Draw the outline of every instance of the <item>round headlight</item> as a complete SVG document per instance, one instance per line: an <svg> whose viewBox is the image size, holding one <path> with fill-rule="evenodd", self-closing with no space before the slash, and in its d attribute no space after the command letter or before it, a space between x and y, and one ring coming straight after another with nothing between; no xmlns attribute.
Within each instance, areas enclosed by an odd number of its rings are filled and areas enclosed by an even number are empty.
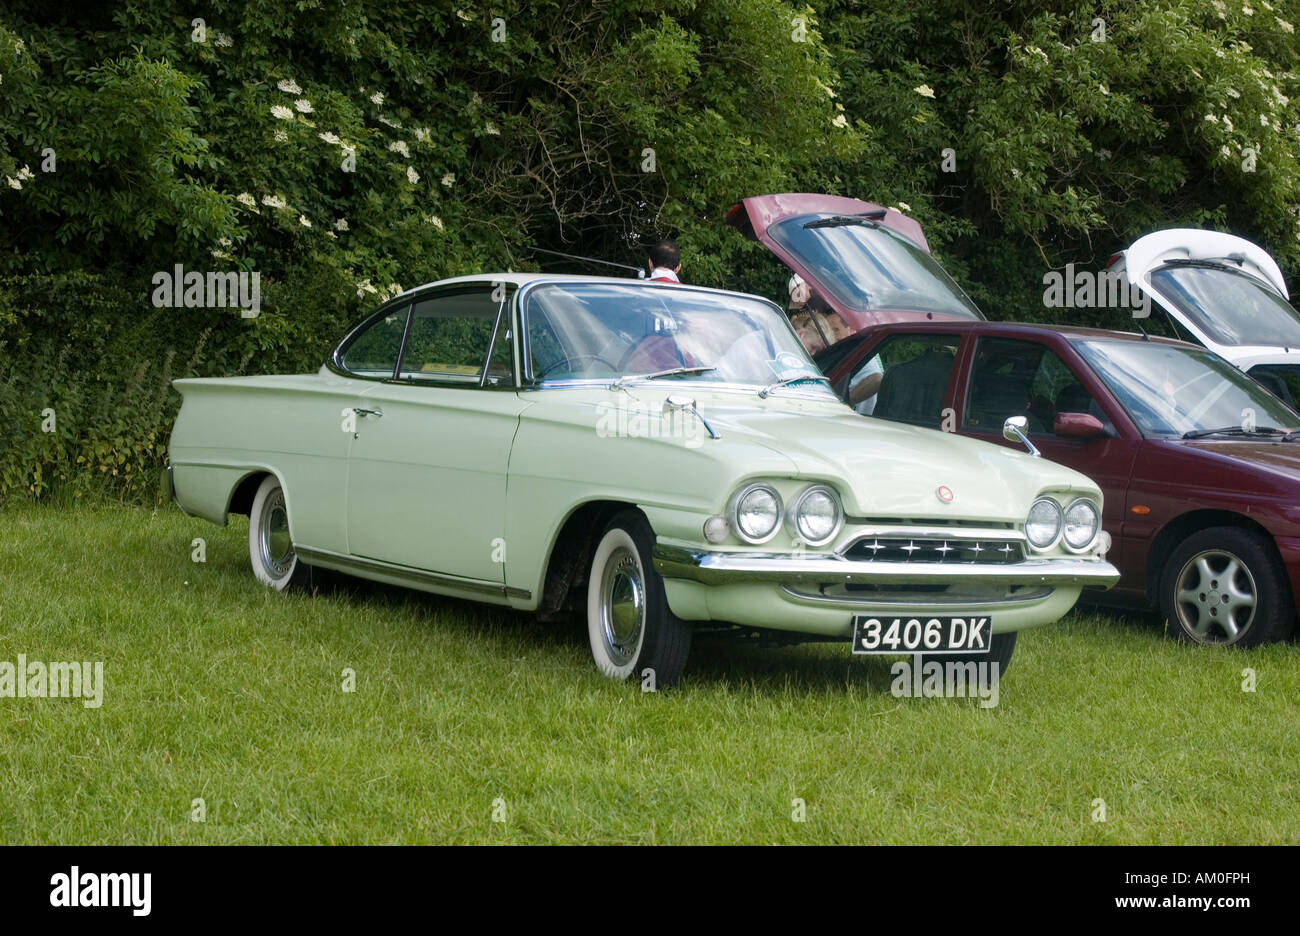
<svg viewBox="0 0 1300 936"><path fill-rule="evenodd" d="M737 533L748 543L757 544L771 539L780 527L782 507L779 494L772 488L766 485L758 484L744 489L736 498L733 513Z"/></svg>
<svg viewBox="0 0 1300 936"><path fill-rule="evenodd" d="M796 502L792 512L791 519L800 539L807 545L820 546L830 541L838 531L842 519L840 504L837 496L833 490L825 486L818 485L809 488L802 493Z"/></svg>
<svg viewBox="0 0 1300 936"><path fill-rule="evenodd" d="M1025 526L1025 534L1031 546L1040 550L1046 550L1056 543L1061 531L1062 523L1062 512L1058 503L1051 498L1043 497L1035 501L1029 511Z"/></svg>
<svg viewBox="0 0 1300 936"><path fill-rule="evenodd" d="M1081 552L1093 543L1099 528L1099 513L1095 504L1088 499L1080 498L1071 503L1064 513L1063 538L1068 548Z"/></svg>

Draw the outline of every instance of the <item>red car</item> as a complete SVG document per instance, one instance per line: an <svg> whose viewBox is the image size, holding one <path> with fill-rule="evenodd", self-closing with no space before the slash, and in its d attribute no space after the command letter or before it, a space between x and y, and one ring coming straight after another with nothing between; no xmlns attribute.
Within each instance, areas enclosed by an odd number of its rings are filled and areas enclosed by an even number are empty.
<svg viewBox="0 0 1300 936"><path fill-rule="evenodd" d="M1160 608L1173 632L1197 643L1247 646L1290 638L1296 623L1296 592L1300 582L1300 415L1228 362L1204 348L1183 342L1110 331L951 319L892 323L869 327L816 356L835 389L866 415L954 432L1005 445L1029 444L1044 456L1091 476L1105 492L1103 527L1113 538L1108 557L1121 571L1121 579L1106 599ZM877 375L873 396L857 400L850 389L865 385L862 374Z"/></svg>

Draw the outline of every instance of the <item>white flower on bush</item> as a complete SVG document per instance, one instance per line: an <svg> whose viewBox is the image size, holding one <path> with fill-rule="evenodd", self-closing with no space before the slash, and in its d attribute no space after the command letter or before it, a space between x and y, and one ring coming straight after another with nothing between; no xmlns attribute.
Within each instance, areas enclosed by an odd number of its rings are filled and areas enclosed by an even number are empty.
<svg viewBox="0 0 1300 936"><path fill-rule="evenodd" d="M1213 114L1205 114L1204 120L1209 122L1218 123L1219 119L1217 115Z"/></svg>
<svg viewBox="0 0 1300 936"><path fill-rule="evenodd" d="M289 137L286 131L282 129L277 129L274 133L273 137L276 142L281 143L285 143L289 142Z"/></svg>
<svg viewBox="0 0 1300 936"><path fill-rule="evenodd" d="M215 45L220 48L228 48L233 46L233 39L228 35L218 31L215 35Z"/></svg>
<svg viewBox="0 0 1300 936"><path fill-rule="evenodd" d="M909 204L901 201L898 201L896 208L901 212L910 212L911 208Z"/></svg>
<svg viewBox="0 0 1300 936"><path fill-rule="evenodd" d="M484 132L488 135L499 135L499 130L493 122L489 121L484 125Z"/></svg>
<svg viewBox="0 0 1300 936"><path fill-rule="evenodd" d="M300 215L298 220L301 225L308 228L312 227L312 222L304 215Z"/></svg>
<svg viewBox="0 0 1300 936"><path fill-rule="evenodd" d="M5 176L6 182L11 189L18 190L22 190L22 182L14 177Z"/></svg>
<svg viewBox="0 0 1300 936"><path fill-rule="evenodd" d="M1231 132L1234 129L1233 124L1229 116L1226 113L1222 118L1222 122L1227 130Z"/></svg>
<svg viewBox="0 0 1300 936"><path fill-rule="evenodd" d="M450 189L454 186L456 179L455 175L450 172L444 174L440 181L442 186Z"/></svg>
<svg viewBox="0 0 1300 936"><path fill-rule="evenodd" d="M341 144L341 140L338 136L331 132L318 133L318 137L328 144L335 145Z"/></svg>
<svg viewBox="0 0 1300 936"><path fill-rule="evenodd" d="M278 209L282 209L287 207L287 202L282 196L276 195L264 195L262 198L262 205Z"/></svg>
<svg viewBox="0 0 1300 936"><path fill-rule="evenodd" d="M1245 15L1252 16L1254 15L1254 10L1247 5L1243 5L1242 11Z"/></svg>
<svg viewBox="0 0 1300 936"><path fill-rule="evenodd" d="M1230 87L1225 91L1229 96L1235 99L1240 98L1240 93L1235 89Z"/></svg>
<svg viewBox="0 0 1300 936"><path fill-rule="evenodd" d="M35 178L34 174L26 164L18 172L17 176L18 180L29 181Z"/></svg>
<svg viewBox="0 0 1300 936"><path fill-rule="evenodd" d="M1279 17L1275 16L1275 19L1281 29L1288 34L1294 34L1294 24L1284 20Z"/></svg>
<svg viewBox="0 0 1300 936"><path fill-rule="evenodd" d="M408 145L405 140L395 140L388 145L388 150L399 153L406 158L410 158L410 153Z"/></svg>
<svg viewBox="0 0 1300 936"><path fill-rule="evenodd" d="M403 288L397 283L390 283L381 295L386 299L394 297L401 294Z"/></svg>
<svg viewBox="0 0 1300 936"><path fill-rule="evenodd" d="M416 139L421 142L427 142L429 139L429 129L421 127L414 130Z"/></svg>
<svg viewBox="0 0 1300 936"><path fill-rule="evenodd" d="M348 222L345 218L341 217L334 222L334 229L338 231L345 232L350 230Z"/></svg>
<svg viewBox="0 0 1300 936"><path fill-rule="evenodd" d="M425 221L441 230L445 229L442 221L437 215L425 215Z"/></svg>
<svg viewBox="0 0 1300 936"><path fill-rule="evenodd" d="M391 119L384 115L380 115L378 119L380 122L392 128L401 129L402 127L401 123L397 120Z"/></svg>
<svg viewBox="0 0 1300 936"><path fill-rule="evenodd" d="M418 183L420 179L418 172L411 166L407 166L406 171L406 175L410 184L414 185Z"/></svg>
<svg viewBox="0 0 1300 936"><path fill-rule="evenodd" d="M290 94L297 95L302 93L302 90L293 79L282 79L277 84L277 88L281 91Z"/></svg>
<svg viewBox="0 0 1300 936"><path fill-rule="evenodd" d="M1099 87L1100 93L1103 95L1109 96L1110 93L1108 87L1104 84L1100 84Z"/></svg>
<svg viewBox="0 0 1300 936"><path fill-rule="evenodd" d="M297 111L301 113L310 113L313 111L313 107L311 103L308 99L302 98L295 101L294 105Z"/></svg>
<svg viewBox="0 0 1300 936"><path fill-rule="evenodd" d="M919 94L919 95L933 99L935 98L935 94L932 88L926 84L922 84L913 89L915 93Z"/></svg>
<svg viewBox="0 0 1300 936"><path fill-rule="evenodd" d="M378 289L372 285L368 278L355 284L357 291L358 298L363 298L368 294L374 294L378 293Z"/></svg>
<svg viewBox="0 0 1300 936"><path fill-rule="evenodd" d="M236 198L237 202L256 211L257 211L256 205L257 203L255 197L249 193L245 192L239 194Z"/></svg>
<svg viewBox="0 0 1300 936"><path fill-rule="evenodd" d="M371 102L377 105L382 105L384 101L384 97L383 93L377 91L370 96Z"/></svg>
<svg viewBox="0 0 1300 936"><path fill-rule="evenodd" d="M288 107L281 105L273 105L270 110L273 116L282 120L292 120L294 117L294 112Z"/></svg>

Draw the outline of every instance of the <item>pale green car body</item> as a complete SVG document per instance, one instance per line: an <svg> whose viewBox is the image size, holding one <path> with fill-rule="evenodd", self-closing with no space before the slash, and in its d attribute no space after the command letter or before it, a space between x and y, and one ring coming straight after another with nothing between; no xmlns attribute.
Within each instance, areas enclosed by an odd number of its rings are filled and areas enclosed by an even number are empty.
<svg viewBox="0 0 1300 936"><path fill-rule="evenodd" d="M1107 587L1119 577L1096 543L1084 554L1057 547L1008 563L874 562L844 556L864 538L912 538L923 544L977 540L1023 544L1025 518L1035 499L1047 493L1066 503L1082 495L1102 503L1098 485L1071 469L1019 452L946 433L863 417L826 394L729 388L682 380L528 387L518 365L500 387L422 385L349 376L329 367L310 375L178 380L183 403L170 444L170 484L185 512L224 525L230 512L247 512L253 486L269 473L281 481L293 547L303 562L368 578L530 611L551 610L560 550L607 505L626 505L644 512L656 539L654 558L672 613L689 622L712 621L848 640L854 614L991 615L994 633L1053 623L1071 608L1085 585ZM811 483L825 483L839 493L845 522L824 547L803 546L784 524L775 538L750 546L731 533L717 543L704 536L706 520L727 516L732 495L754 480L770 482L787 505ZM521 361L518 297L533 283L600 280L515 274L460 278L414 292L470 283L508 283L513 361ZM703 419L664 402L686 391ZM687 289L646 283L642 289ZM723 299L737 294L700 290Z"/></svg>

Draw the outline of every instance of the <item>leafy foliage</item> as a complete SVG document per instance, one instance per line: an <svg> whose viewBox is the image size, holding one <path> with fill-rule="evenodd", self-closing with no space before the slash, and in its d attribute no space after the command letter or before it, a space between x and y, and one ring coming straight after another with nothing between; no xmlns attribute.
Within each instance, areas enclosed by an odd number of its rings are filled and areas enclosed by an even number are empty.
<svg viewBox="0 0 1300 936"><path fill-rule="evenodd" d="M344 327L402 286L487 269L551 268L534 246L640 265L647 242L667 233L680 240L688 280L782 296L784 270L721 220L743 195L782 191L834 191L897 206L919 218L941 259L993 318L1044 318L1041 273L1069 262L1095 267L1136 236L1159 227L1213 225L1260 241L1289 270L1300 270L1300 195L1297 0L1040 0L984 10L953 0L898 4L889 0L700 0L514 3L210 0L198 10L174 0L121 0L85 6L11 0L0 15L0 277L0 408L23 435L0 459L0 494L41 495L53 482L132 477L157 465L177 400L165 380L184 375L315 369ZM244 319L238 309L154 308L151 277L180 263L187 270L258 272L262 314ZM57 411L58 432L38 433L45 408Z"/></svg>

